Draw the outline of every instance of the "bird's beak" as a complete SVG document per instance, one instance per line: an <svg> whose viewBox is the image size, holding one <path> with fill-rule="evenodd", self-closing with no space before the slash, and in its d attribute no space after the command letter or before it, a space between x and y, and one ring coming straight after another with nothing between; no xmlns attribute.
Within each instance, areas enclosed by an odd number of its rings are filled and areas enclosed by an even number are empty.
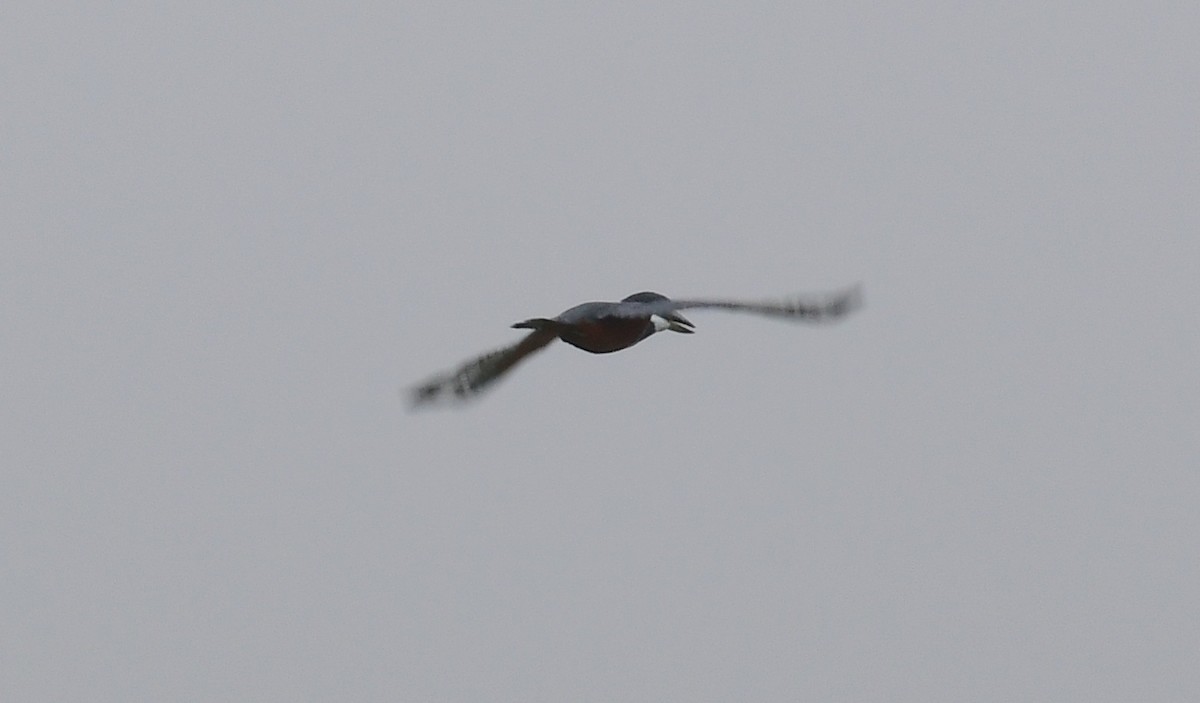
<svg viewBox="0 0 1200 703"><path fill-rule="evenodd" d="M674 332L690 334L694 332L694 324L678 313L669 313L663 316L667 321L669 330Z"/></svg>

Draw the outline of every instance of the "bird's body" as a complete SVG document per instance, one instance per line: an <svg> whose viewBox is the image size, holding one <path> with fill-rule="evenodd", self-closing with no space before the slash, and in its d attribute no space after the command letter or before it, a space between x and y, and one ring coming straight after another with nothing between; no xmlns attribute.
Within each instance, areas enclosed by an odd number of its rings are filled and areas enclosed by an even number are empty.
<svg viewBox="0 0 1200 703"><path fill-rule="evenodd" d="M559 339L580 349L593 353L609 353L630 347L662 329L671 329L678 332L691 333L693 325L680 315L671 312L653 313L640 309L647 303L672 303L669 299L657 293L643 292L628 297L619 303L603 302L587 302L571 308L552 319L536 318L512 325L516 328L553 330Z"/></svg>
<svg viewBox="0 0 1200 703"><path fill-rule="evenodd" d="M628 348L658 332L666 330L692 334L694 325L677 312L682 309L711 308L750 312L769 316L814 321L840 318L861 305L861 291L856 287L824 298L760 303L714 300L672 300L658 293L644 292L629 296L619 302L588 302L573 307L553 318L534 318L514 324L513 328L533 330L519 342L465 363L452 372L438 376L413 389L413 404L420 405L437 400L448 392L461 400L477 394L526 357L557 339L594 354L605 354Z"/></svg>
<svg viewBox="0 0 1200 703"><path fill-rule="evenodd" d="M629 347L648 337L655 330L649 321L636 318L622 318L610 317L606 318L582 320L572 324L561 325L558 330L558 337L563 341L585 351L598 354L615 352Z"/></svg>

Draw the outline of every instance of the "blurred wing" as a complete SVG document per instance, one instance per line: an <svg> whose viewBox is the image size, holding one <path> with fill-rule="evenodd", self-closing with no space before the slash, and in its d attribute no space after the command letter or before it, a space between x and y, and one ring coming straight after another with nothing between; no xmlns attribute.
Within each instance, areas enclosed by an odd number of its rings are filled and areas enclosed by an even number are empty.
<svg viewBox="0 0 1200 703"><path fill-rule="evenodd" d="M497 350L465 363L453 371L433 378L411 390L412 406L416 407L437 401L451 393L458 400L465 400L480 393L526 357L547 345L557 337L553 332L537 330L527 335L516 344Z"/></svg>
<svg viewBox="0 0 1200 703"><path fill-rule="evenodd" d="M707 308L746 312L773 317L811 321L826 321L841 318L862 306L861 287L857 285L845 290L821 296L806 296L778 301L744 302L721 300L666 300L646 302L624 302L616 304L614 315L624 317L641 317L654 314L661 315L679 310Z"/></svg>

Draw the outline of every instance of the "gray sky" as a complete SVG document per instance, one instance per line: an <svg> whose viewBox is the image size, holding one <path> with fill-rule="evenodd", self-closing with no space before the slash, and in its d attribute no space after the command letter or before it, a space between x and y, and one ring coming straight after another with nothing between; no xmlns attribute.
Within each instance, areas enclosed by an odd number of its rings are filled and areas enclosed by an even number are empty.
<svg viewBox="0 0 1200 703"><path fill-rule="evenodd" d="M362 3L6 3L0 14L0 232L0 431L5 489L0 492L0 699L15 701L1099 701L1200 700L1200 283L1200 59L1196 3L904 3ZM399 389L517 337L509 323L650 288L674 296L768 297L859 282L868 307L839 326L821 328L698 311L696 336L662 335L623 353L597 357L557 344L465 409L410 414Z"/></svg>

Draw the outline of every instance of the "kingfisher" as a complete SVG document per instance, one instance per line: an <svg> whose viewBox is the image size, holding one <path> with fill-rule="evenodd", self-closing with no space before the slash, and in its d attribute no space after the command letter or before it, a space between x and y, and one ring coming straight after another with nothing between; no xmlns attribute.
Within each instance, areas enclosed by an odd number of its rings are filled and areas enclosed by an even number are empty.
<svg viewBox="0 0 1200 703"><path fill-rule="evenodd" d="M606 354L629 348L660 331L693 334L695 325L678 312L689 309L720 309L799 321L824 322L840 319L862 305L861 287L856 285L830 294L811 296L800 296L782 300L753 302L713 299L695 299L673 300L659 293L644 291L626 297L619 302L587 302L573 307L552 318L533 318L512 324L511 328L532 330L519 341L468 361L454 369L431 378L410 390L414 408L445 399L466 400L476 396L498 380L524 359L558 339L592 354Z"/></svg>

